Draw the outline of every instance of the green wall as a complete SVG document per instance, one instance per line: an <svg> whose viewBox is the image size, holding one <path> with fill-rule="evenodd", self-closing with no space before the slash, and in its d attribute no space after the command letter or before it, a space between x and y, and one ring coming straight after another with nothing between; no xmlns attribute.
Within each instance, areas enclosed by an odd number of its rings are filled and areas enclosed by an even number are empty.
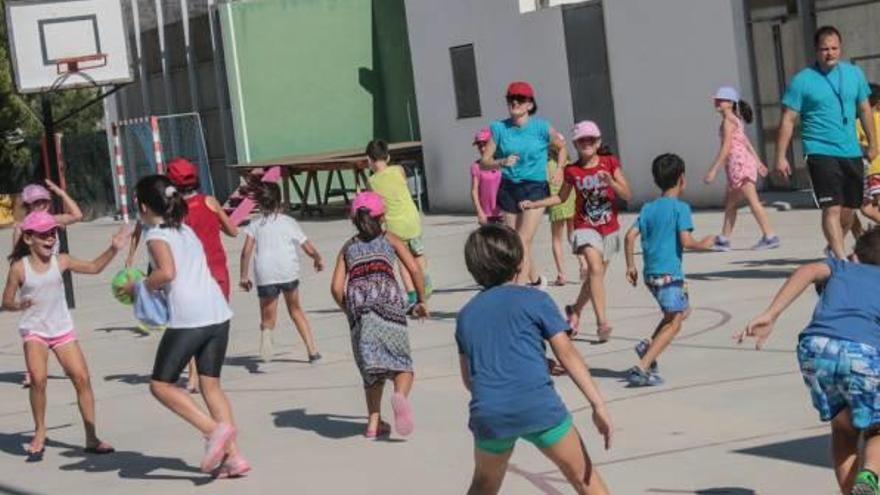
<svg viewBox="0 0 880 495"><path fill-rule="evenodd" d="M240 162L275 158L283 155L312 153L347 148L359 148L377 136L394 142L418 138L418 126L403 0L262 0L257 2L226 3L219 7L230 96L239 158Z"/></svg>

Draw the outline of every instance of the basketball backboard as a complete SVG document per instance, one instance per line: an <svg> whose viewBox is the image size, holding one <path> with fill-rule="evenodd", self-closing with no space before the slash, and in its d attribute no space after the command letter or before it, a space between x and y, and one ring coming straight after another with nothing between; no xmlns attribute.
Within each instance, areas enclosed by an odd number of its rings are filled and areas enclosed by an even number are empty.
<svg viewBox="0 0 880 495"><path fill-rule="evenodd" d="M134 80L129 58L128 37L120 0L8 0L6 4L6 16L11 56L17 89L22 93L32 93L74 88L126 83Z"/></svg>

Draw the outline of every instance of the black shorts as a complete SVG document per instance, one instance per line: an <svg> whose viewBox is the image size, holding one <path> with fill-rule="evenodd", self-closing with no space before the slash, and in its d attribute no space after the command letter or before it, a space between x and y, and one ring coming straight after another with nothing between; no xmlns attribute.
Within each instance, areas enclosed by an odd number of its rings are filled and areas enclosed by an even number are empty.
<svg viewBox="0 0 880 495"><path fill-rule="evenodd" d="M522 212L519 206L520 202L528 200L533 201L544 199L550 196L549 184L545 181L524 181L516 183L508 180L502 179L497 196L497 205L505 212L512 214L517 214Z"/></svg>
<svg viewBox="0 0 880 495"><path fill-rule="evenodd" d="M276 299L282 291L285 293L297 290L299 283L298 279L293 281L281 283L257 286L257 294L259 298L263 299L267 298L272 299Z"/></svg>
<svg viewBox="0 0 880 495"><path fill-rule="evenodd" d="M222 323L196 328L169 328L165 330L157 351L151 379L157 381L168 383L176 383L185 367L191 359L195 357L197 370L200 375L219 378L226 353L228 341L230 320Z"/></svg>
<svg viewBox="0 0 880 495"><path fill-rule="evenodd" d="M821 208L836 206L856 209L860 207L863 201L864 189L864 167L862 157L846 158L823 155L808 155L807 164L817 202Z"/></svg>

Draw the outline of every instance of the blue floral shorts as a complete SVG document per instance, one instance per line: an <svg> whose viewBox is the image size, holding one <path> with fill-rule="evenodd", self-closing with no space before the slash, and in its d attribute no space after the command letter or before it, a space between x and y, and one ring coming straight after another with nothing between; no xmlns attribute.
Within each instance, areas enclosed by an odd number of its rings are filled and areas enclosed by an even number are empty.
<svg viewBox="0 0 880 495"><path fill-rule="evenodd" d="M686 311L689 307L689 300L687 284L683 279L669 275L650 276L646 275L645 279L645 283L656 300L664 313L676 313Z"/></svg>
<svg viewBox="0 0 880 495"><path fill-rule="evenodd" d="M804 382L810 391L812 402L822 421L829 421L844 409L849 408L853 424L858 430L880 423L880 350L869 345L821 336L805 336L800 339L797 350L798 358Z"/></svg>

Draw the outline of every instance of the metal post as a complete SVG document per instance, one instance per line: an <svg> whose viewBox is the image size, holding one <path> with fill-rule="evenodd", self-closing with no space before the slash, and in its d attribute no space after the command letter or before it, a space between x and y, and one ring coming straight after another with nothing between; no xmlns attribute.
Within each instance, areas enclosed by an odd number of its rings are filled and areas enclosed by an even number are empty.
<svg viewBox="0 0 880 495"><path fill-rule="evenodd" d="M185 55L187 66L192 111L199 112L199 105L198 98L199 96L197 74L194 64L198 62L195 59L195 52L191 40L188 4L190 0L180 0L181 8L181 21L183 29Z"/></svg>
<svg viewBox="0 0 880 495"><path fill-rule="evenodd" d="M156 163L156 173L161 174L165 174L165 167L164 163L161 136L159 128L158 119L156 116L151 116L149 120L150 122L152 134L152 141L154 154L154 158Z"/></svg>
<svg viewBox="0 0 880 495"><path fill-rule="evenodd" d="M123 163L121 142L119 134L119 126L114 122L111 126L112 130L114 159L117 187L117 197L124 223L129 224L128 194L125 177L124 162Z"/></svg>
<svg viewBox="0 0 880 495"><path fill-rule="evenodd" d="M44 140L46 152L45 157L47 161L49 178L57 184L62 184L63 182L58 165L58 159L55 135L55 127L53 116L51 101L47 94L42 94L41 101L44 131ZM69 270L62 274L67 304L70 309L75 308L75 301L71 274ZM66 229L58 229L59 252L65 254L69 252L68 245L68 239ZM55 211L61 211L63 208L63 203L59 197L53 196L53 207Z"/></svg>
<svg viewBox="0 0 880 495"><path fill-rule="evenodd" d="M130 0L135 33L134 37L135 41L135 49L136 62L138 67L139 77L138 85L140 86L143 108L143 114L148 115L152 113L150 104L149 81L146 66L146 62L143 57L142 42L142 32L140 22L138 0ZM125 117L128 118L132 116L126 112Z"/></svg>
<svg viewBox="0 0 880 495"><path fill-rule="evenodd" d="M155 0L156 17L161 66L166 105L165 113L170 114L175 112L175 106L174 95L169 72L169 55L167 51L165 36L165 28L163 6L163 0Z"/></svg>

